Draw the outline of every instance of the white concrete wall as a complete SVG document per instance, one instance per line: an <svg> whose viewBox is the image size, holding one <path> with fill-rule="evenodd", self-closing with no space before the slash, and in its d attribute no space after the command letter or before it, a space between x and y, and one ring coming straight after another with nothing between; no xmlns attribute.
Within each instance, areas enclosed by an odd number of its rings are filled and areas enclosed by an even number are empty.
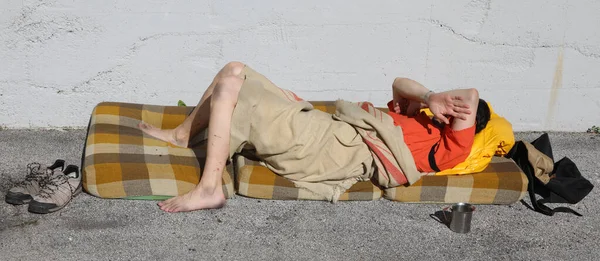
<svg viewBox="0 0 600 261"><path fill-rule="evenodd" d="M0 125L7 128L85 126L94 105L102 101L116 101L175 105L180 98L189 104L195 104L218 69L229 60L243 61L268 76L281 87L291 89L306 99L325 100L340 98L352 100L369 100L380 106L390 99L390 85L395 76L411 77L434 90L462 87L478 87L482 97L490 101L498 112L510 120L516 130L584 131L589 127L600 124L600 2L592 0L567 1L517 0L325 1L285 1L201 0L195 1L139 0L135 1L49 0L0 0Z"/></svg>

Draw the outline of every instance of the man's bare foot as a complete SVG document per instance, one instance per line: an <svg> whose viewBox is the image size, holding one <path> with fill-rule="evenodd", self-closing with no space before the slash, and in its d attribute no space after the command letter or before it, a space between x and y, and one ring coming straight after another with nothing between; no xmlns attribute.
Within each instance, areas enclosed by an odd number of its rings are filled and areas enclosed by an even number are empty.
<svg viewBox="0 0 600 261"><path fill-rule="evenodd" d="M139 122L138 127L145 133L160 140L167 142L180 147L187 147L187 140L182 139L178 139L174 129L161 129L144 122Z"/></svg>
<svg viewBox="0 0 600 261"><path fill-rule="evenodd" d="M220 208L224 206L226 201L223 191L220 185L211 193L206 189L201 188L203 187L198 187L191 191L183 195L172 198L158 203L160 209L166 212L172 213L198 210L205 209L209 209Z"/></svg>

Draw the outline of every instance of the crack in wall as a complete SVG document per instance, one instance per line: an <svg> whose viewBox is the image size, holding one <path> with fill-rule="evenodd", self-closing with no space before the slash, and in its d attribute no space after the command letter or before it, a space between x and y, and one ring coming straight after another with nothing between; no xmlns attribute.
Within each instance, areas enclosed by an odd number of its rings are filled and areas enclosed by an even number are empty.
<svg viewBox="0 0 600 261"><path fill-rule="evenodd" d="M27 5L23 4L23 8L19 17L11 23L11 24L8 28L16 26L19 22L24 23L29 19L31 15L41 7L48 5L46 4L48 3L42 2L36 5Z"/></svg>
<svg viewBox="0 0 600 261"><path fill-rule="evenodd" d="M47 90L51 90L57 93L58 94L67 94L71 93L67 90L65 90L65 89L55 85L55 86L48 85L35 83L30 80L17 81L15 80L8 80L4 81L0 81L0 83L11 84L19 85L20 84L24 84L33 88L38 89ZM4 94L0 94L1 97Z"/></svg>
<svg viewBox="0 0 600 261"><path fill-rule="evenodd" d="M71 92L75 93L79 93L86 92L85 90L81 90L82 87L92 85L93 82L98 81L105 78L110 75L114 72L119 68L124 66L124 64L119 64L107 70L105 70L98 72L93 76L72 87ZM108 80L110 82L116 81L109 77ZM124 83L123 79L122 81L121 79L119 85L124 84ZM115 80L118 82L119 80Z"/></svg>
<svg viewBox="0 0 600 261"><path fill-rule="evenodd" d="M545 49L560 48L562 47L574 50L583 56L593 58L600 58L600 53L597 53L587 50L584 48L571 43L559 44L543 44L537 45L517 44L505 42L498 42L488 41L474 37L470 37L456 31L453 27L438 20L432 19L421 19L421 21L425 22L443 30L450 33L455 36L466 41L482 45L486 45L499 47L503 46L508 47L522 48L539 49Z"/></svg>
<svg viewBox="0 0 600 261"><path fill-rule="evenodd" d="M147 36L141 37L128 48L127 53L119 59L128 61L144 46L146 42L160 39L165 37L174 36L196 36L217 35L220 33L206 32L196 32L193 31L189 32L172 32L155 34ZM70 93L76 93L87 92L81 88L92 85L95 82L104 79L108 76L116 72L120 68L125 66L128 63L126 62L117 65L106 70L98 72L93 76L77 84L70 89ZM219 47L219 54L221 58L223 55L223 45L221 40L217 44ZM120 81L119 85L126 83L122 80L114 80L109 77L108 80L109 82L114 81Z"/></svg>
<svg viewBox="0 0 600 261"><path fill-rule="evenodd" d="M137 52L140 48L144 46L147 41L153 40L157 40L165 37L174 36L204 36L221 35L224 33L212 32L200 32L191 31L187 32L171 32L154 34L147 36L141 37L128 48L128 53L122 58L129 58Z"/></svg>
<svg viewBox="0 0 600 261"><path fill-rule="evenodd" d="M44 6L49 6L46 2L36 5L26 5L22 7L20 15L14 19L12 23L4 29L9 34L14 34L16 36L6 37L6 46L10 49L15 49L25 47L33 47L29 44L43 44L48 41L62 35L85 31L94 32L99 31L99 27L94 25L86 25L81 17L71 14L56 14L40 8ZM23 42L28 43L24 45Z"/></svg>
<svg viewBox="0 0 600 261"><path fill-rule="evenodd" d="M169 36L201 36L214 35L218 35L222 33L214 32L203 32L189 31L187 32L174 32L160 33L147 36L143 37L140 37L138 41L143 42L150 40L154 40Z"/></svg>
<svg viewBox="0 0 600 261"><path fill-rule="evenodd" d="M41 89L45 89L43 90L49 89L54 91L58 94L60 94L64 93L64 90L57 87L52 86L48 86L36 84L34 83L28 82L27 84L32 87L34 88Z"/></svg>

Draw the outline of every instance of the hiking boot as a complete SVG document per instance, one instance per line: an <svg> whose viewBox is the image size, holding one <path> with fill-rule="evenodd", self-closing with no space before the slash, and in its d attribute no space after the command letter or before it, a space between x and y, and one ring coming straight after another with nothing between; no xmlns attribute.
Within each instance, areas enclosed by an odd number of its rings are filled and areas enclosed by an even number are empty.
<svg viewBox="0 0 600 261"><path fill-rule="evenodd" d="M80 176L78 167L73 165L68 165L64 171L54 171L53 175L49 178L40 189L38 194L33 196L33 198L29 204L28 211L35 213L44 214L54 212L61 209L67 205L76 195L80 193L82 189Z"/></svg>
<svg viewBox="0 0 600 261"><path fill-rule="evenodd" d="M63 170L65 161L63 160L56 160L54 164L47 167L37 163L29 163L27 166L27 174L24 180L23 180L8 191L5 197L5 201L10 204L19 205L28 203L32 200L32 196L38 194L45 181L51 176L54 170L60 168L61 172Z"/></svg>

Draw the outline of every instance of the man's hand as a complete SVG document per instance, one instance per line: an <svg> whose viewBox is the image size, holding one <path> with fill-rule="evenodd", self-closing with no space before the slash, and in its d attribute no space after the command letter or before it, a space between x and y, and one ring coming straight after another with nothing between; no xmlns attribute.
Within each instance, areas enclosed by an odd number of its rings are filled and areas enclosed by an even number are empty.
<svg viewBox="0 0 600 261"><path fill-rule="evenodd" d="M404 115L409 116L413 116L419 113L420 109L427 108L427 105L423 103L416 101L411 100L404 98L400 97L393 100L393 110L395 113Z"/></svg>
<svg viewBox="0 0 600 261"><path fill-rule="evenodd" d="M434 115L434 117L442 121L447 124L450 124L449 119L445 116L450 116L458 118L465 120L467 115L471 114L471 111L469 109L469 105L465 103L462 97L457 95L453 95L450 90L449 92L433 93L429 96L427 101L429 108Z"/></svg>

